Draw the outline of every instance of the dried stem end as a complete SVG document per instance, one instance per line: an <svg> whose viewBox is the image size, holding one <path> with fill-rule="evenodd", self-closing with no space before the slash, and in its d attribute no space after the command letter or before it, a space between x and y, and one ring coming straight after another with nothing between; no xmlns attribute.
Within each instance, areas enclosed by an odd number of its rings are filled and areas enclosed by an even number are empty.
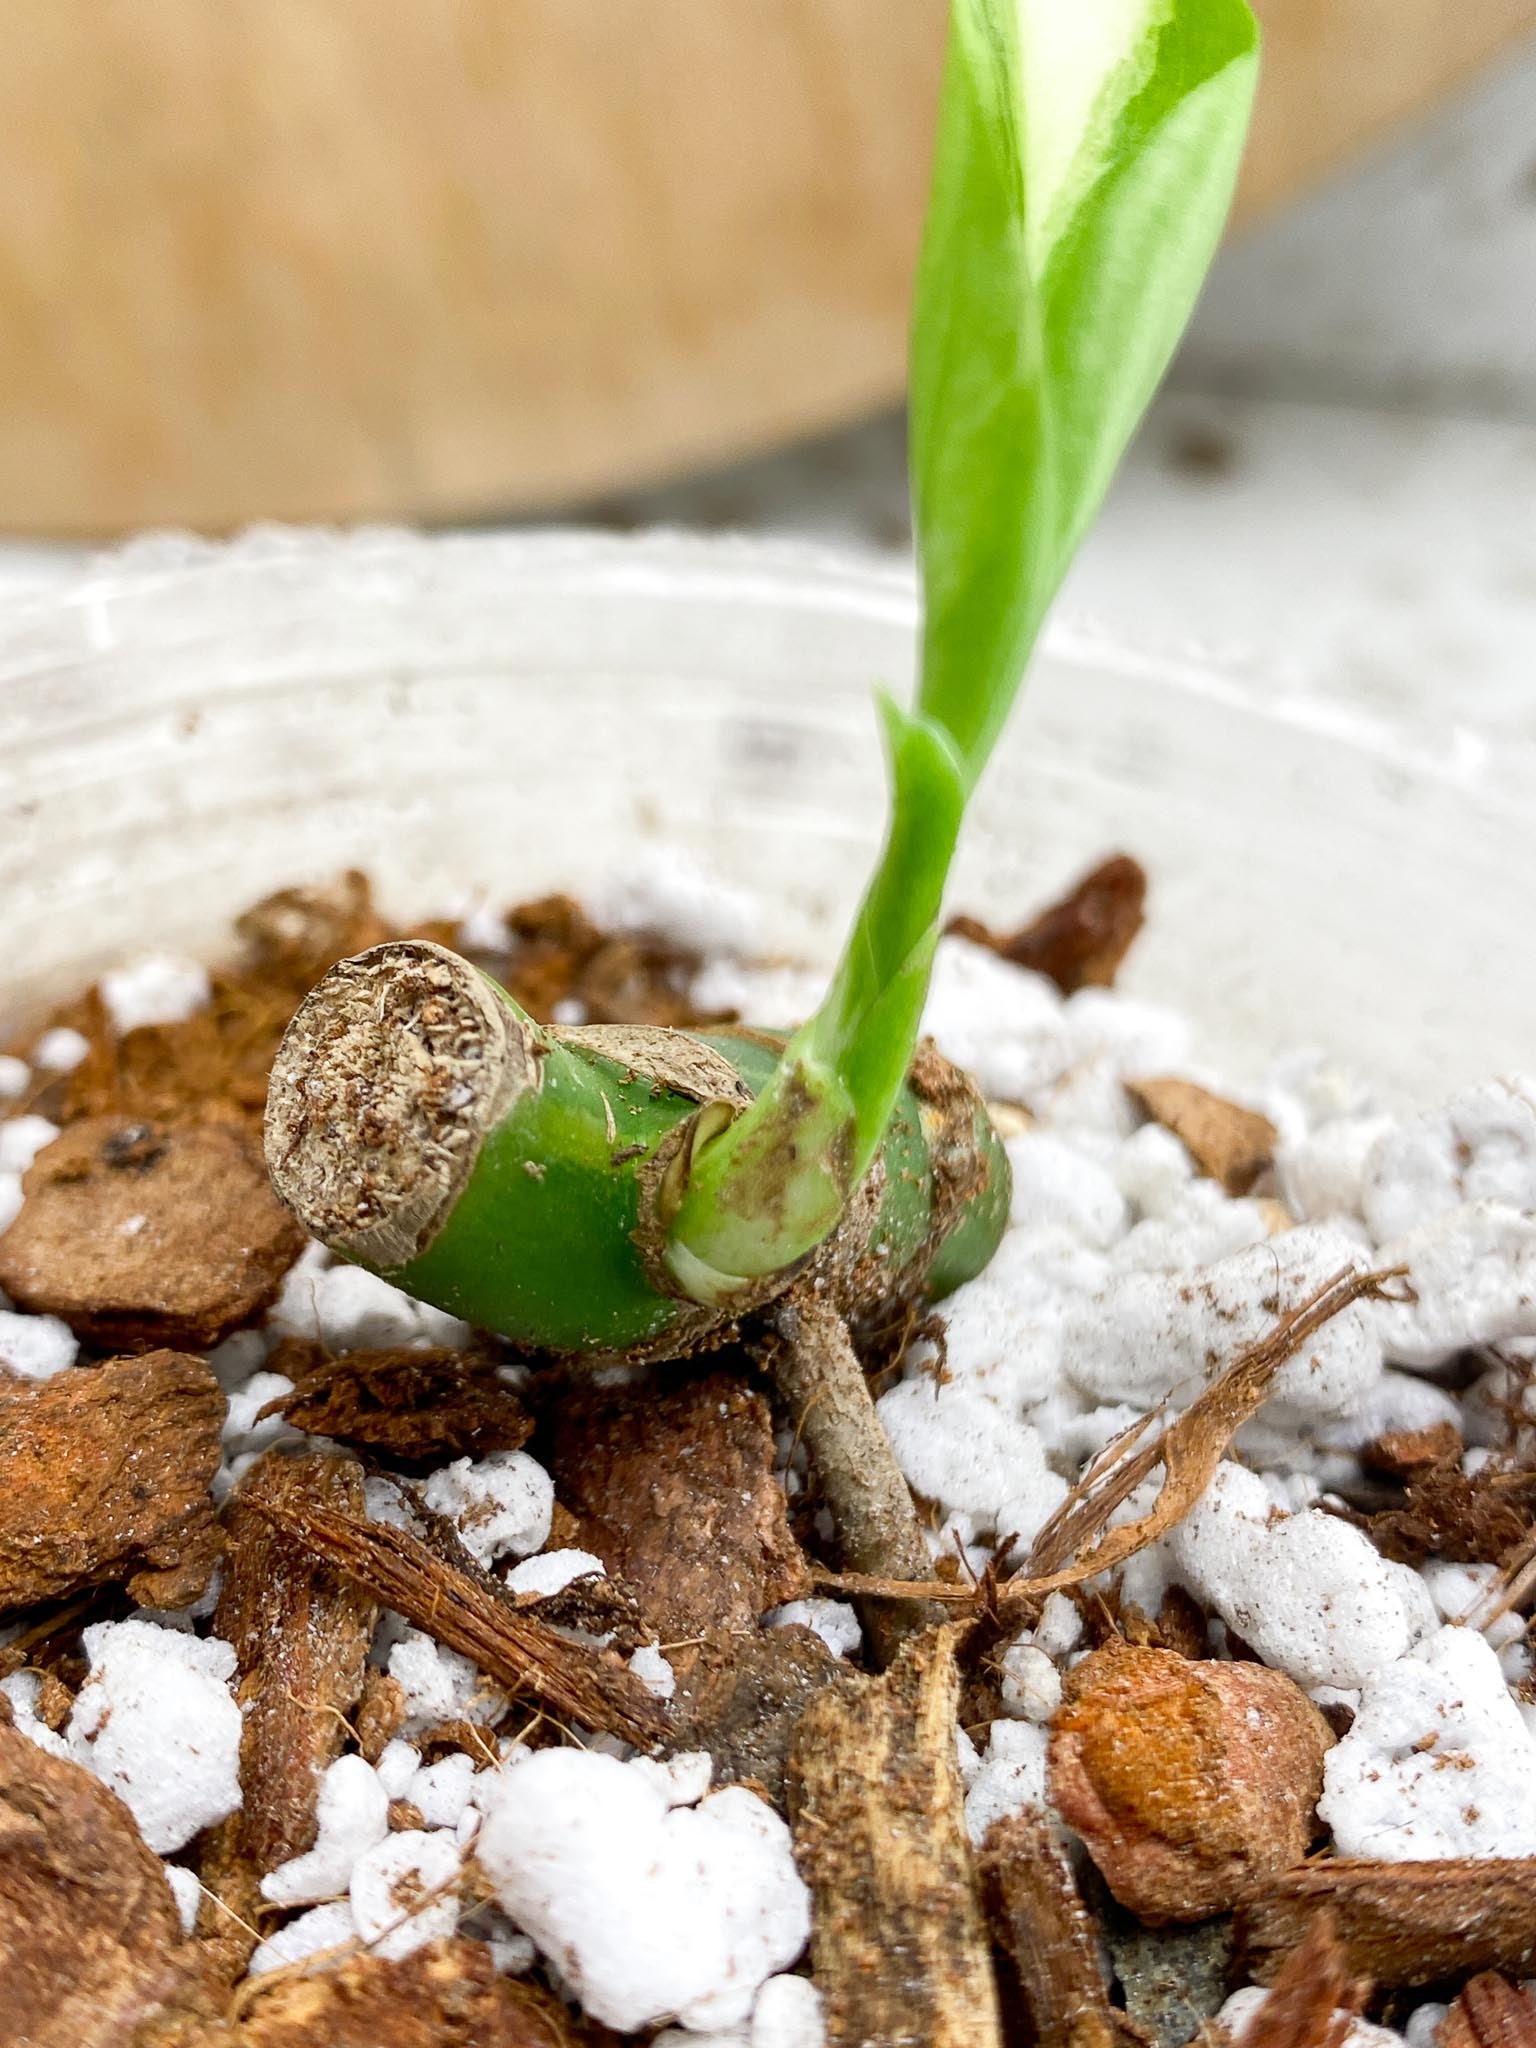
<svg viewBox="0 0 1536 2048"><path fill-rule="evenodd" d="M271 1073L265 1123L266 1157L275 1191L309 1232L338 1252L376 1270L397 1270L424 1252L444 1225L473 1170L485 1137L524 1093L539 1088L537 1029L489 981L448 949L422 941L381 944L336 965L306 998L284 1037Z"/></svg>

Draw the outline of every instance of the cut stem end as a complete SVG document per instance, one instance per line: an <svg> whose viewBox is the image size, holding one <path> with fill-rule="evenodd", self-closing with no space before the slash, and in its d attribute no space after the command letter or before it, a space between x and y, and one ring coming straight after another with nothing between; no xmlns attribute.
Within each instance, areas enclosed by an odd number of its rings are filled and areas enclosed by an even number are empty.
<svg viewBox="0 0 1536 2048"><path fill-rule="evenodd" d="M522 1094L539 1086L540 1065L535 1030L483 976L446 948L422 941L395 941L342 961L310 992L288 1028L271 1072L265 1122L266 1157L275 1191L312 1235L348 1258L384 1273L405 1266L427 1249L447 1219L472 1172L484 1139Z"/></svg>

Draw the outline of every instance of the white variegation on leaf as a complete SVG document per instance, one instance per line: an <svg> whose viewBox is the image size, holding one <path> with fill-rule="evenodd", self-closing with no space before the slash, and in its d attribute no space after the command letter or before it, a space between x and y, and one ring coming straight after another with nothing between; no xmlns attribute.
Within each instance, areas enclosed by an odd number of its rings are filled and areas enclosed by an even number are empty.
<svg viewBox="0 0 1536 2048"><path fill-rule="evenodd" d="M1157 33L1173 12L1172 0L1023 0L1016 7L1018 42L1017 84L1026 216L1026 245L1031 269L1040 274L1078 204L1102 172L1113 153L1116 125L1129 101L1150 78L1155 65Z"/></svg>

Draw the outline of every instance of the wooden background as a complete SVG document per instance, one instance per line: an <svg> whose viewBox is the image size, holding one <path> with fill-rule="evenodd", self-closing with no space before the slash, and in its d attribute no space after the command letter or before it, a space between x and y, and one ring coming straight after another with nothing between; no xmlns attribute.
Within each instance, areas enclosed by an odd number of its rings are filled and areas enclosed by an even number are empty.
<svg viewBox="0 0 1536 2048"><path fill-rule="evenodd" d="M734 456L855 417L900 395L908 276L921 208L943 26L943 0L8 0L0 95L0 529L39 534L102 534L160 522L223 529L251 518L462 517L550 504ZM1268 38L1263 94L1240 204L1245 217L1276 203L1403 116L1427 104L1536 21L1536 0L1259 0Z"/></svg>

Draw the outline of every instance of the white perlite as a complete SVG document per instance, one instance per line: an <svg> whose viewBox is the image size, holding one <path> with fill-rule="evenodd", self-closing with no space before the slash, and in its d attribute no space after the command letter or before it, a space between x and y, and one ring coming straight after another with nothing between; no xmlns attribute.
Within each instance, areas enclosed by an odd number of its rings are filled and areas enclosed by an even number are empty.
<svg viewBox="0 0 1536 2048"><path fill-rule="evenodd" d="M1487 1201L1517 1210L1536 1211L1536 1078L1516 1075L1483 1083L1454 1096L1440 1109L1383 1131L1368 1155L1362 1176L1362 1206L1365 1219L1377 1244L1404 1236L1463 1204Z"/></svg>
<svg viewBox="0 0 1536 2048"><path fill-rule="evenodd" d="M1297 1228L1189 1274L1128 1272L1075 1306L1066 1320L1062 1358L1068 1375L1082 1390L1101 1399L1131 1399L1147 1405L1166 1395L1185 1403L1239 1353L1273 1329L1278 1316L1305 1303L1338 1272L1365 1266L1357 1240L1334 1225L1310 1225ZM1345 1411L1366 1393L1382 1371L1382 1348L1367 1304L1355 1303L1330 1319L1276 1375L1273 1402L1298 1413L1328 1416Z"/></svg>
<svg viewBox="0 0 1536 2048"><path fill-rule="evenodd" d="M44 1117L29 1114L0 1121L0 1172L24 1174L33 1163L39 1153L59 1135L59 1127Z"/></svg>
<svg viewBox="0 0 1536 2048"><path fill-rule="evenodd" d="M506 1707L506 1695L480 1672L468 1658L440 1646L424 1633L407 1627L388 1654L388 1672L402 1687L408 1714L403 1730L406 1735L419 1734L438 1723L459 1718L481 1725L496 1720Z"/></svg>
<svg viewBox="0 0 1536 2048"><path fill-rule="evenodd" d="M991 1723L987 1752L969 1776L964 1806L965 1825L972 1843L979 1847L993 1822L1025 1809L1047 1811L1047 1728L1032 1721L999 1719Z"/></svg>
<svg viewBox="0 0 1536 2048"><path fill-rule="evenodd" d="M1000 1696L1005 1713L1012 1717L1047 1725L1062 1702L1061 1676L1052 1658L1032 1641L1021 1637L1009 1645L1000 1659Z"/></svg>
<svg viewBox="0 0 1536 2048"><path fill-rule="evenodd" d="M57 1317L0 1309L0 1368L18 1377L33 1380L43 1380L74 1365L79 1349L78 1341L65 1323Z"/></svg>
<svg viewBox="0 0 1536 2048"><path fill-rule="evenodd" d="M758 907L749 895L712 879L689 855L672 846L659 845L639 847L632 858L598 885L587 900L588 913L600 928L611 931L650 933L701 954L737 954L750 944L758 925Z"/></svg>
<svg viewBox="0 0 1536 2048"><path fill-rule="evenodd" d="M67 1758L71 1755L68 1743L39 1719L38 1710L43 1680L41 1672L24 1669L0 1679L0 1693L10 1702L15 1729L54 1757Z"/></svg>
<svg viewBox="0 0 1536 2048"><path fill-rule="evenodd" d="M825 2030L821 1998L810 1979L788 1974L768 1978L759 1992L749 2024L703 2032L669 2027L652 2038L651 2048L825 2048Z"/></svg>
<svg viewBox="0 0 1536 2048"><path fill-rule="evenodd" d="M361 1855L352 1871L349 1898L358 1934L373 1952L386 1959L399 1960L430 1941L453 1935L457 1925L461 1855L451 1832L408 1829L394 1833Z"/></svg>
<svg viewBox="0 0 1536 2048"><path fill-rule="evenodd" d="M526 1452L503 1450L475 1461L465 1456L431 1473L423 1497L426 1507L453 1520L465 1546L481 1565L489 1565L509 1551L520 1557L539 1551L549 1537L554 1499L553 1483L546 1471Z"/></svg>
<svg viewBox="0 0 1536 2048"><path fill-rule="evenodd" d="M773 1627L804 1626L818 1635L835 1657L845 1659L857 1653L862 1643L862 1628L855 1610L851 1604L828 1598L815 1597L789 1602L768 1614L764 1622Z"/></svg>
<svg viewBox="0 0 1536 2048"><path fill-rule="evenodd" d="M505 1583L514 1594L550 1597L585 1576L605 1576L605 1565L595 1554L576 1548L566 1548L529 1556L506 1572Z"/></svg>
<svg viewBox="0 0 1536 2048"><path fill-rule="evenodd" d="M397 1795L416 1808L428 1828L456 1829L474 1801L476 1766L472 1756L459 1752L444 1756L434 1763L417 1768Z"/></svg>
<svg viewBox="0 0 1536 2048"><path fill-rule="evenodd" d="M1448 1210L1418 1228L1381 1246L1377 1256L1384 1267L1406 1266L1411 1295L1375 1308L1376 1326L1387 1355L1393 1362L1424 1370L1447 1362L1463 1349L1536 1336L1536 1212L1523 1212L1495 1202L1475 1202Z"/></svg>
<svg viewBox="0 0 1536 2048"><path fill-rule="evenodd" d="M200 963L174 955L159 953L145 955L103 975L100 984L102 999L116 1032L121 1036L139 1027L181 1023L208 1005L211 994L208 972Z"/></svg>
<svg viewBox="0 0 1536 2048"><path fill-rule="evenodd" d="M671 1665L661 1650L658 1641L638 1647L628 1660L628 1668L654 1697L664 1701L672 1698L676 1688L676 1677Z"/></svg>
<svg viewBox="0 0 1536 2048"><path fill-rule="evenodd" d="M1470 1628L1443 1628L1414 1651L1366 1680L1354 1724L1327 1757L1320 1815L1332 1827L1339 1854L1387 1861L1536 1856L1536 1741L1512 1698L1492 1647Z"/></svg>
<svg viewBox="0 0 1536 2048"><path fill-rule="evenodd" d="M279 1865L261 1879L262 1896L274 1904L289 1906L325 1901L348 1889L360 1858L387 1838L390 1795L377 1772L360 1756L348 1754L330 1763L321 1780L316 1809L317 1835L312 1849Z"/></svg>
<svg viewBox="0 0 1536 2048"><path fill-rule="evenodd" d="M505 1772L486 1796L486 1820L475 1851L505 1910L555 1965L589 2013L623 2032L674 2017L696 2031L738 2025L749 2017L759 1985L797 1960L809 1932L809 1898L794 1864L788 1827L751 1791L733 1787L706 1796L697 1806L673 1806L648 1773L597 1753L561 1749L540 1751Z"/></svg>
<svg viewBox="0 0 1536 2048"><path fill-rule="evenodd" d="M881 1397L876 1410L909 1484L923 1497L937 1501L965 1519L969 1529L1002 1537L1013 1534L1025 1550L1048 1516L1065 1496L1066 1482L1048 1467L1039 1432L956 1381L942 1383L922 1375L903 1380Z"/></svg>
<svg viewBox="0 0 1536 2048"><path fill-rule="evenodd" d="M1229 1461L1221 1463L1206 1495L1167 1541L1170 1553L1187 1586L1267 1662L1305 1687L1356 1688L1396 1659L1435 1624L1434 1609L1421 1579L1408 1568L1385 1561L1363 1533L1315 1508L1284 1514L1262 1478Z"/></svg>
<svg viewBox="0 0 1536 2048"><path fill-rule="evenodd" d="M361 1267L329 1263L329 1254L312 1245L290 1271L269 1314L268 1325L275 1333L318 1341L331 1351L437 1346L462 1349L473 1335L469 1324L414 1299Z"/></svg>
<svg viewBox="0 0 1536 2048"><path fill-rule="evenodd" d="M55 1027L45 1032L33 1046L30 1057L32 1065L41 1072L59 1074L74 1071L90 1052L89 1040L80 1032L70 1027Z"/></svg>
<svg viewBox="0 0 1536 2048"><path fill-rule="evenodd" d="M72 1754L125 1801L148 1847L163 1855L184 1847L200 1830L238 1810L243 1800L238 1776L242 1716L228 1688L236 1667L234 1647L217 1638L200 1639L180 1631L134 1619L91 1625L82 1632L90 1669L64 1731Z"/></svg>
<svg viewBox="0 0 1536 2048"><path fill-rule="evenodd" d="M194 1932L203 1896L202 1889L195 1871L184 1866L168 1862L163 1865L164 1873L174 1895L183 1933L189 1936Z"/></svg>
<svg viewBox="0 0 1536 2048"><path fill-rule="evenodd" d="M253 1953L248 1967L251 1975L258 1976L332 1950L345 1951L357 1946L357 1931L350 1904L345 1900L316 1906L287 1924L259 1945Z"/></svg>

